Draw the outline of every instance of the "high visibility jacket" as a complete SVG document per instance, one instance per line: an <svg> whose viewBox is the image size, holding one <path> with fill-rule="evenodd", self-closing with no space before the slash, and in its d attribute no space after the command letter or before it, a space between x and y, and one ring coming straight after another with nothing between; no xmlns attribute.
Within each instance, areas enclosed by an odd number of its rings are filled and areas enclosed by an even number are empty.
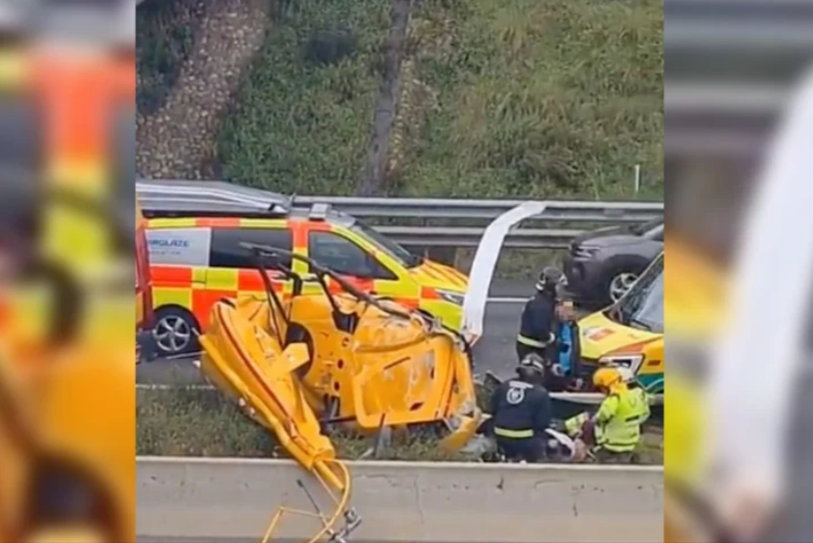
<svg viewBox="0 0 813 543"><path fill-rule="evenodd" d="M589 413L583 412L565 420L564 424L566 433L571 437L575 437L578 433L583 431L585 425L590 419Z"/></svg>
<svg viewBox="0 0 813 543"><path fill-rule="evenodd" d="M642 423L646 421L650 414L648 397L643 389L638 388L621 391L611 393L602 403L595 417L596 425L595 429L596 445L612 452L626 452L634 450L640 441L640 428Z"/></svg>
<svg viewBox="0 0 813 543"><path fill-rule="evenodd" d="M703 481L707 461L703 452L705 432L705 419L703 415L707 408L703 392L698 386L679 373L674 371L669 378L669 408L664 414L664 427L670 430L664 434L664 453L670 460L665 466L665 479L677 481L682 485L690 488Z"/></svg>

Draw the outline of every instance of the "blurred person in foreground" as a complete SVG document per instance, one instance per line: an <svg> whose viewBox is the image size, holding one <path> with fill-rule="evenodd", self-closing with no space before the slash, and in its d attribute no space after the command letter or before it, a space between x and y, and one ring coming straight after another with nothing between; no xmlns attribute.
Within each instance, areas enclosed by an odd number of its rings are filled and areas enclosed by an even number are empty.
<svg viewBox="0 0 813 543"><path fill-rule="evenodd" d="M0 541L37 542L100 541L122 543L135 540L135 431L133 267L133 214L117 200L116 182L132 183L133 175L119 180L113 172L116 159L111 134L118 113L132 106L135 91L134 36L120 33L134 13L134 3L47 6L36 2L17 2L21 21L34 22L39 33L0 49L0 82L3 104L37 111L24 127L43 136L34 144L41 163L22 170L0 162L0 201L11 210L25 209L26 219L38 223L34 231L21 231L6 214L0 214L0 257L6 273L0 281ZM24 35L31 29L24 23L16 33ZM17 127L0 124L0 130L14 131Z"/></svg>
<svg viewBox="0 0 813 543"><path fill-rule="evenodd" d="M715 522L727 539L739 541L813 541L813 526L810 513L813 484L809 466L813 457L809 435L806 443L792 443L796 428L813 414L804 402L810 391L794 389L805 382L801 361L805 361L810 302L813 298L813 105L813 71L804 77L773 142L748 215L736 257L730 319L711 361L709 379L708 471L705 478L706 491ZM788 480L802 493L787 501ZM802 461L788 470L789 453ZM780 513L794 511L798 512L781 519Z"/></svg>

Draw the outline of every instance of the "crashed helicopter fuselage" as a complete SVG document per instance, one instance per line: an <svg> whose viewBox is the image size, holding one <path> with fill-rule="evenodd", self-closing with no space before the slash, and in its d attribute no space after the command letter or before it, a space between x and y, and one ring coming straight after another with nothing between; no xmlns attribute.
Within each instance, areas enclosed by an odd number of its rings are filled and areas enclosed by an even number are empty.
<svg viewBox="0 0 813 543"><path fill-rule="evenodd" d="M335 273L302 256L263 246L246 245L255 255L267 290L267 299L223 300L213 307L210 327L200 341L205 350L200 368L211 381L241 401L254 418L275 432L281 444L299 461L308 467L334 456L333 447L322 431L327 423L347 424L363 431L375 431L385 427L435 424L449 439L448 443L464 443L479 423L481 413L477 407L468 345L462 337L422 312L408 310L393 301L374 297L361 291ZM282 255L307 260L314 276L302 277L280 265ZM278 273L294 281L293 295L282 299L272 278ZM316 281L323 286L324 296L300 296L304 281Z"/></svg>

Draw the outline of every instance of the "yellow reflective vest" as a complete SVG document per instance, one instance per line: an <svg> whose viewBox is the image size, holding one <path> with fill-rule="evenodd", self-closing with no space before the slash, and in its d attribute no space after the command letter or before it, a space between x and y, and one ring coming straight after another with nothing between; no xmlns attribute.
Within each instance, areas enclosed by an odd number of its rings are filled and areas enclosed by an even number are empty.
<svg viewBox="0 0 813 543"><path fill-rule="evenodd" d="M596 445L612 452L629 452L636 448L640 440L640 427L650 416L649 400L644 390L640 388L613 392L603 401L595 417L596 425L595 429Z"/></svg>

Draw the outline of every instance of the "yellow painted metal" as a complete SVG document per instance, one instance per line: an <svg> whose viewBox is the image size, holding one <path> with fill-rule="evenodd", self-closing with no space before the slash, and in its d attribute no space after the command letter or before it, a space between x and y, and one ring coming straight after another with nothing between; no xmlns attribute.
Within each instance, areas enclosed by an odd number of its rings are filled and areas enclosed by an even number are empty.
<svg viewBox="0 0 813 543"><path fill-rule="evenodd" d="M200 341L205 350L200 367L215 385L244 404L250 415L275 433L291 455L307 468L322 471L319 464L334 458L334 449L321 431L317 415L322 415L327 406L336 406L330 416L350 420L361 430L374 431L382 426L402 426L455 420L457 438L444 442L447 448L461 448L474 433L481 416L476 404L475 389L469 356L459 338L444 328L434 329L420 313L407 311L392 301L381 302L394 310L406 313L407 317L400 317L346 295L338 295L336 299L342 313L359 320L353 334L337 329L327 297L303 296L283 301L282 312L266 302L247 298L232 302L220 302L213 307L210 327ZM288 330L283 314L302 327L309 339L283 346Z"/></svg>

